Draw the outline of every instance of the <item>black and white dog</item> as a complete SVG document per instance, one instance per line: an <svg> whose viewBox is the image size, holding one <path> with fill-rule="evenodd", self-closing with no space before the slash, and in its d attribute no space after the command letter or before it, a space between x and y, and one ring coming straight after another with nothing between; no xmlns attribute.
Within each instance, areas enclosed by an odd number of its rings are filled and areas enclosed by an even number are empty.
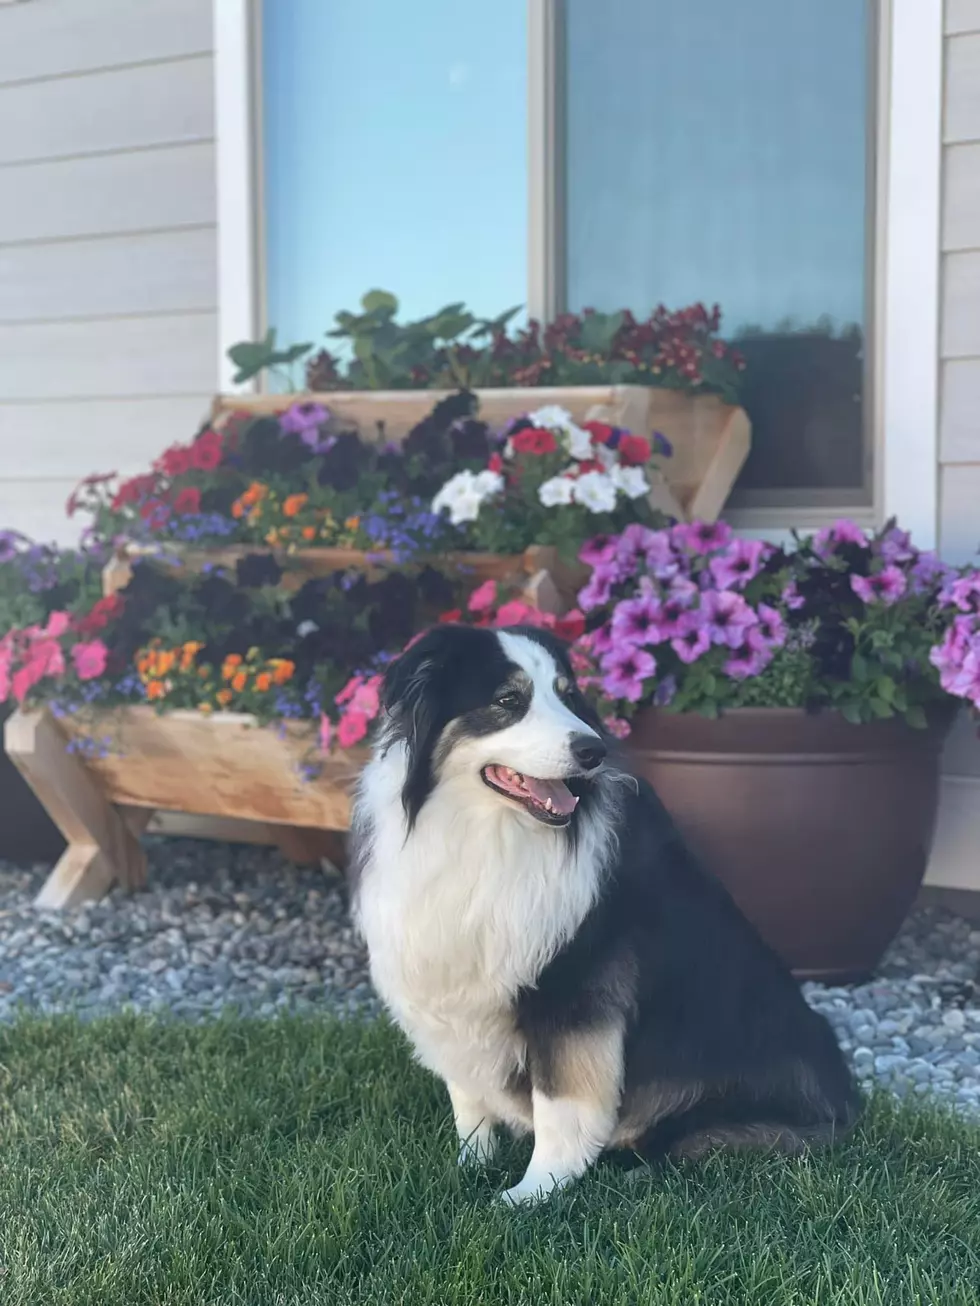
<svg viewBox="0 0 980 1306"><path fill-rule="evenodd" d="M583 1174L605 1148L693 1155L718 1146L760 1146L796 1151L843 1134L857 1116L859 1098L828 1023L809 1008L789 973L749 926L722 887L697 866L651 788L611 763L602 727L578 689L561 642L534 628L494 630L447 626L433 629L391 666L385 680L381 732L359 788L354 815L354 901L376 988L424 1064L447 1082L463 1159L491 1157L497 1124L535 1135L527 1174L503 1196L512 1203L537 1199Z"/></svg>

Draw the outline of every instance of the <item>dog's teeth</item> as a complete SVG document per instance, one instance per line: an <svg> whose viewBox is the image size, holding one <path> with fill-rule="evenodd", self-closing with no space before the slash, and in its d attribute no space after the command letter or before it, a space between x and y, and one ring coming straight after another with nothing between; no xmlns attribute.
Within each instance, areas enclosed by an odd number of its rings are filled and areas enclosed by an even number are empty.
<svg viewBox="0 0 980 1306"><path fill-rule="evenodd" d="M574 806L577 806L579 802L579 796L574 796L573 800L574 804Z"/></svg>
<svg viewBox="0 0 980 1306"><path fill-rule="evenodd" d="M550 796L546 801L545 805L547 810L552 811L553 809L553 804Z"/></svg>

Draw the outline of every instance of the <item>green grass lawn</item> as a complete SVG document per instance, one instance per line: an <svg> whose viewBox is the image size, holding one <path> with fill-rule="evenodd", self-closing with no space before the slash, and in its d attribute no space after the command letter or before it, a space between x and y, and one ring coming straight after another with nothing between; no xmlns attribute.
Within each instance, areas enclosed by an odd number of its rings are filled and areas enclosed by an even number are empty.
<svg viewBox="0 0 980 1306"><path fill-rule="evenodd" d="M259 1306L529 1303L793 1306L797 1303L972 1306L980 1293L980 1130L931 1111L911 1112L877 1099L859 1131L834 1153L802 1160L727 1157L645 1173L638 1183L608 1164L544 1208L517 1212L494 1205L494 1195L520 1172L527 1144L513 1144L490 1174L457 1171L449 1112L440 1086L410 1063L402 1039L383 1023L362 1026L298 1020L264 1023L228 1021L201 1027L120 1018L92 1024L33 1020L0 1030L0 1301L5 1306L254 1303Z"/></svg>

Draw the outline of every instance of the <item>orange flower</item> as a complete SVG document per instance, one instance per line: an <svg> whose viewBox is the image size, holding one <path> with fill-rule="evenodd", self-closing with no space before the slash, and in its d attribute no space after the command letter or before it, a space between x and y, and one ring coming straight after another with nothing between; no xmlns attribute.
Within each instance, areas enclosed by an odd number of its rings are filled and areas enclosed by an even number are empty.
<svg viewBox="0 0 980 1306"><path fill-rule="evenodd" d="M198 653L204 647L203 643L192 641L187 641L182 647L181 654L180 669L185 672L191 670L195 659Z"/></svg>
<svg viewBox="0 0 980 1306"><path fill-rule="evenodd" d="M207 702L203 702L198 705L198 710L204 714L210 714L213 710L213 705Z"/></svg>
<svg viewBox="0 0 980 1306"><path fill-rule="evenodd" d="M359 516L355 515L349 517L344 521L345 528L350 531L355 531L358 529L360 520Z"/></svg>
<svg viewBox="0 0 980 1306"><path fill-rule="evenodd" d="M281 509L286 517L295 517L302 509L308 501L308 495L304 493L297 493L288 496L284 501Z"/></svg>
<svg viewBox="0 0 980 1306"><path fill-rule="evenodd" d="M244 671L239 671L232 677L232 687L235 691L240 693L246 688L247 682L247 673Z"/></svg>
<svg viewBox="0 0 980 1306"><path fill-rule="evenodd" d="M253 482L238 500L246 506L253 506L266 496L268 492L268 488L260 482Z"/></svg>
<svg viewBox="0 0 980 1306"><path fill-rule="evenodd" d="M255 683L255 689L260 692L267 692L270 688L272 684L272 677L270 673L266 672L261 672L256 676Z"/></svg>
<svg viewBox="0 0 980 1306"><path fill-rule="evenodd" d="M162 681L158 680L151 680L147 686L147 699L154 700L162 698L166 695L166 687Z"/></svg>
<svg viewBox="0 0 980 1306"><path fill-rule="evenodd" d="M203 666L199 668L197 672L200 678L207 679L209 674L209 669L207 666Z"/></svg>
<svg viewBox="0 0 980 1306"><path fill-rule="evenodd" d="M176 652L172 650L168 650L159 652L156 658L156 676L165 676L168 672L172 670L177 660Z"/></svg>
<svg viewBox="0 0 980 1306"><path fill-rule="evenodd" d="M234 518L239 519L244 515L245 507L240 498L232 504L231 513Z"/></svg>
<svg viewBox="0 0 980 1306"><path fill-rule="evenodd" d="M312 526L308 526L301 529L302 539L310 541L316 538L316 528Z"/></svg>
<svg viewBox="0 0 980 1306"><path fill-rule="evenodd" d="M223 680L231 680L242 661L241 655L235 654L231 654L226 657L223 663L221 675Z"/></svg>
<svg viewBox="0 0 980 1306"><path fill-rule="evenodd" d="M233 696L231 690L223 689L217 693L216 697L218 702L221 706L227 706L231 701Z"/></svg>
<svg viewBox="0 0 980 1306"><path fill-rule="evenodd" d="M271 546L273 546L279 542L279 532L276 528L272 528L266 533L265 542Z"/></svg>
<svg viewBox="0 0 980 1306"><path fill-rule="evenodd" d="M268 665L272 670L272 678L277 685L283 685L291 678L295 670L295 664L291 661L284 659L270 659Z"/></svg>

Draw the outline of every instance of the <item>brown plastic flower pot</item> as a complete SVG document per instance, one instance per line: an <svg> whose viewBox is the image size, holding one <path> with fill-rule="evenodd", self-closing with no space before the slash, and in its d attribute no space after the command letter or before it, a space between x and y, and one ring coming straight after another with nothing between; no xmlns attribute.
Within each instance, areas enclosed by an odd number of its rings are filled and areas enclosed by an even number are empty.
<svg viewBox="0 0 980 1306"><path fill-rule="evenodd" d="M651 782L696 853L727 888L741 909L799 978L841 983L866 978L875 968L914 901L926 869L937 814L940 754L953 714L939 713L928 730L915 730L894 719L854 727L836 712L810 714L794 709L738 709L713 720L694 714L669 714L650 709L637 714L629 744L638 771Z"/></svg>

